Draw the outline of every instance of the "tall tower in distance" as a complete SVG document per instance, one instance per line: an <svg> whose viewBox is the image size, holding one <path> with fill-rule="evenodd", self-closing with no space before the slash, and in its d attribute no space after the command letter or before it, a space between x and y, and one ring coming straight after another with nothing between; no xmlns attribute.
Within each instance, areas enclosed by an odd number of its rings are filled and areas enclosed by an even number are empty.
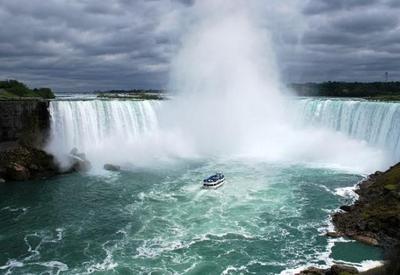
<svg viewBox="0 0 400 275"><path fill-rule="evenodd" d="M389 73L387 72L385 72L385 82L388 82L389 77Z"/></svg>

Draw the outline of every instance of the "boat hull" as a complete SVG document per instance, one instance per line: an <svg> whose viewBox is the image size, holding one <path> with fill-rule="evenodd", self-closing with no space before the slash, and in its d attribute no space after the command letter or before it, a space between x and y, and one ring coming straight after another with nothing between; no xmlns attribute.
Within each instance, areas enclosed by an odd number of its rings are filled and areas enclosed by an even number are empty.
<svg viewBox="0 0 400 275"><path fill-rule="evenodd" d="M223 185L224 183L224 179L214 182L210 183L203 183L203 184L202 188L205 189L217 189Z"/></svg>

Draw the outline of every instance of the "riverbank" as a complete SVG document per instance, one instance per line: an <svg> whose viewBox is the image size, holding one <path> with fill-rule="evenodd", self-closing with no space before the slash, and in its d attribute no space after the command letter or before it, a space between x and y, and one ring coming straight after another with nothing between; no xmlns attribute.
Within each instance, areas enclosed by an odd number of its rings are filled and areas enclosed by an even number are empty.
<svg viewBox="0 0 400 275"><path fill-rule="evenodd" d="M400 204L400 162L384 172L376 172L360 183L355 191L359 197L353 205L344 205L340 207L340 211L332 215L332 221L335 227L336 232L328 232L327 236L332 238L345 237L373 246L378 246L383 248L386 262L384 266L370 270L361 274L400 274ZM322 269L311 267L299 273L303 275L308 274L359 274L358 270L350 267L335 265L327 269Z"/></svg>
<svg viewBox="0 0 400 275"><path fill-rule="evenodd" d="M400 98L400 82L347 82L327 81L329 82L315 83L293 83L288 85L288 88L300 96L314 96L329 97L352 98L362 98L374 100L389 101L398 101Z"/></svg>
<svg viewBox="0 0 400 275"><path fill-rule="evenodd" d="M17 144L12 145L0 151L0 179L7 181L20 181L47 178L59 174L59 170L53 156L40 149L28 146Z"/></svg>

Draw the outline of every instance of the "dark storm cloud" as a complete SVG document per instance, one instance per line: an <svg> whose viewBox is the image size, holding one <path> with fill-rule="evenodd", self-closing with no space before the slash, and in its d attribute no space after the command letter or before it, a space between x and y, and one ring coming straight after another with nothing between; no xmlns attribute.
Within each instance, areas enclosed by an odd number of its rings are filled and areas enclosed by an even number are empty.
<svg viewBox="0 0 400 275"><path fill-rule="evenodd" d="M315 14L335 12L335 11L348 9L361 8L367 6L371 6L380 1L376 0L322 0L310 0L304 9L304 14Z"/></svg>
<svg viewBox="0 0 400 275"><path fill-rule="evenodd" d="M399 20L400 8L399 1L383 0L354 1L350 0L331 1L325 0L313 0L308 2L303 11L307 25L301 41L301 52L285 68L287 74L297 81L343 80L350 81L375 81L384 79L384 74L387 70L392 80L400 80L400 29Z"/></svg>
<svg viewBox="0 0 400 275"><path fill-rule="evenodd" d="M170 60L178 47L181 30L186 26L181 22L187 22L187 12L193 4L194 0L150 0L145 1L115 0L104 1L92 0L0 0L0 78L14 78L22 80L33 86L50 86L60 91L142 87L149 88L161 88L166 86ZM257 12L265 12L265 27L271 31L276 45L279 64L283 71L283 78L287 81L305 81L337 79L350 80L377 80L388 70L391 76L399 78L400 34L399 22L400 0L311 0L300 6L291 5L292 1L273 1L267 6L264 1L253 0L258 3Z"/></svg>
<svg viewBox="0 0 400 275"><path fill-rule="evenodd" d="M122 0L104 1L75 1L53 0L49 1L33 0L1 0L0 5L0 78L17 78L25 81L32 85L48 85L61 90L122 88L137 87L163 87L170 57L176 44L175 21L176 12L188 5L187 1L126 1Z"/></svg>

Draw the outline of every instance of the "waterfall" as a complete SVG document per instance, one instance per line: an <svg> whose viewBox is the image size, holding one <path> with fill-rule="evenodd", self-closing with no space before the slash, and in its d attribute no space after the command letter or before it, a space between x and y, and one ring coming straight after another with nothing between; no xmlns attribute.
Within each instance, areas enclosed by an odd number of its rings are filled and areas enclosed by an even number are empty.
<svg viewBox="0 0 400 275"><path fill-rule="evenodd" d="M78 150L92 156L91 160L96 158L101 154L108 155L112 161L113 152L118 152L120 148L139 141L144 136L148 136L158 129L158 120L155 108L159 105L159 101L87 100L71 100L67 101L54 101L50 103L51 125L51 139L47 149L58 158L62 164L67 165L65 157L72 148L78 148ZM113 148L110 152L108 148Z"/></svg>
<svg viewBox="0 0 400 275"><path fill-rule="evenodd" d="M47 148L60 162L63 166L68 167L68 154L74 146L80 151L86 153L91 162L99 167L108 162L117 164L132 163L136 166L141 165L154 165L163 159L177 158L190 158L196 155L206 156L208 152L197 150L206 144L214 141L214 136L201 139L192 140L190 134L179 128L167 126L170 119L165 111L173 109L174 105L158 101L82 100L71 100L67 101L54 101L50 103L51 123L51 138ZM352 167L355 161L356 170L370 172L374 169L383 169L387 165L400 160L400 104L364 101L309 98L293 100L296 117L295 124L297 129L293 130L290 135L270 133L280 138L274 143L268 144L267 134L265 140L254 140L253 144L243 147L250 157L263 157L271 161L287 161L320 163L338 165L338 167ZM227 139L227 150L225 156L235 156L235 143L231 147ZM369 150L368 146L383 151L385 161L374 151Z"/></svg>
<svg viewBox="0 0 400 275"><path fill-rule="evenodd" d="M312 126L329 128L336 131L341 132L352 138L364 141L371 145L387 151L394 161L400 161L400 103L380 102L353 100L331 99L305 98L296 102L296 107L301 115L298 122L303 126Z"/></svg>

